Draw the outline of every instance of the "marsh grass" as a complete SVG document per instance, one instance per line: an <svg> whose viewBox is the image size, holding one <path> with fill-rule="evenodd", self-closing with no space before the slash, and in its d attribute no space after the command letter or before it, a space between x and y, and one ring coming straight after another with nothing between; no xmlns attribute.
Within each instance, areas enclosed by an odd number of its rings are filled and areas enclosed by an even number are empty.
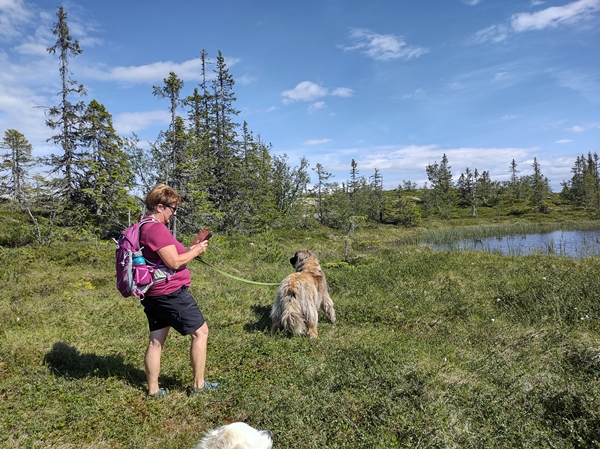
<svg viewBox="0 0 600 449"><path fill-rule="evenodd" d="M198 263L192 263L193 292L210 326L207 378L222 381L221 389L192 399L185 394L191 380L188 358L189 340L174 333L169 336L163 358L161 384L171 391L163 401L146 401L143 359L147 335L144 311L135 300L120 298L114 286L114 245L73 243L44 248L2 249L0 278L5 284L0 297L0 446L19 448L191 448L206 429L239 420L275 432L275 448L392 448L396 447L551 448L600 447L600 259L594 258L572 259L541 255L515 257L481 252L436 251L419 245L394 248L380 242L397 236L395 229L358 232L349 261L344 260L344 236L328 233L279 233L251 238L215 236L204 260L234 275L262 282L277 282L292 271L287 259L300 247L310 248L318 255L326 273L339 321L333 326L322 319L317 340L268 333L269 313L276 289L231 280Z"/></svg>

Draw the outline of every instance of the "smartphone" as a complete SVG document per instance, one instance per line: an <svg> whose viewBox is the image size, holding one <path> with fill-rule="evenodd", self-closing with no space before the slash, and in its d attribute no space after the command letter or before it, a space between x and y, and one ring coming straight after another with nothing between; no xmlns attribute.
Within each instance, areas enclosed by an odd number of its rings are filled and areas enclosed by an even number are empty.
<svg viewBox="0 0 600 449"><path fill-rule="evenodd" d="M192 244L195 245L205 240L207 240L211 238L212 237L212 233L207 230L202 229L199 233L194 239Z"/></svg>

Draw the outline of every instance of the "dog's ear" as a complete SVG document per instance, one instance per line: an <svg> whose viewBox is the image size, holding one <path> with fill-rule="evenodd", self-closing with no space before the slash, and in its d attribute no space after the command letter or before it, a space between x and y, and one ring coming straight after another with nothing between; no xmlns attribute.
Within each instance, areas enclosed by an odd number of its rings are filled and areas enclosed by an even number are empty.
<svg viewBox="0 0 600 449"><path fill-rule="evenodd" d="M291 259L290 257L290 262L293 267L295 267L298 260L298 256L297 254L299 253L296 253Z"/></svg>

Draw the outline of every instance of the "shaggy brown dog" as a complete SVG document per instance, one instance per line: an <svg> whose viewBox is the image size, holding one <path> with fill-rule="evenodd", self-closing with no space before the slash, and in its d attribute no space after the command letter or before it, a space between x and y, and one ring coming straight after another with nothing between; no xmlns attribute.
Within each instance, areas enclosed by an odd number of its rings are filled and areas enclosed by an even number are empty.
<svg viewBox="0 0 600 449"><path fill-rule="evenodd" d="M272 322L271 331L276 331L280 329L284 329L296 335L307 335L311 338L316 338L318 334L317 329L319 308L323 311L331 323L335 323L336 317L333 302L329 295L327 283L323 272L315 254L306 249L300 249L290 260L296 271L285 278L279 288L270 315Z"/></svg>

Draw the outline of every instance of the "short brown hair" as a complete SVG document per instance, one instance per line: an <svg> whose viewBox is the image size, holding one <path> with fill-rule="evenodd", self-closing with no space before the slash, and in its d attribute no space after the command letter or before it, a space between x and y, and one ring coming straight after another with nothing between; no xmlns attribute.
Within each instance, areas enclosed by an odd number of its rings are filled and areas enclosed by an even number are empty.
<svg viewBox="0 0 600 449"><path fill-rule="evenodd" d="M147 195L145 201L147 211L151 213L155 211L158 204L162 204L166 206L171 206L178 207L181 203L181 196L172 188L164 184L157 184Z"/></svg>

